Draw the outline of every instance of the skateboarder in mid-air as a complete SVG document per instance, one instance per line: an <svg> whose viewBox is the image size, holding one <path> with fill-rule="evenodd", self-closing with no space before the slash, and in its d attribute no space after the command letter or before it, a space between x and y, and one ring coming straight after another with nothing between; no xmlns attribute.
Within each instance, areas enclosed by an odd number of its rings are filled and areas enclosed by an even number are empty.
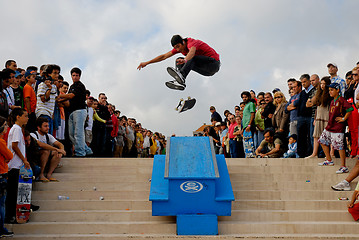
<svg viewBox="0 0 359 240"><path fill-rule="evenodd" d="M187 76L191 70L195 71L202 75L207 76L211 76L218 72L220 68L220 63L219 54L212 48L207 44L199 40L191 38L183 38L179 35L174 35L171 40L173 48L172 50L168 52L158 56L146 62L141 62L137 69L139 70L145 67L150 64L162 61L178 53L182 53L185 57L180 57L176 59L176 68L168 67L167 69L168 73L176 80L165 82L166 86L172 89L180 90L184 90L186 86L185 81Z"/></svg>

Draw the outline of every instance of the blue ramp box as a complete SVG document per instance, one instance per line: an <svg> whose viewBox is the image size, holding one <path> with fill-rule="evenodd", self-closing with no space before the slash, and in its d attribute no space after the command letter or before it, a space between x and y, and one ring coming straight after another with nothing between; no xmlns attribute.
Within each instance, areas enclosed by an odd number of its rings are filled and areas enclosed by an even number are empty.
<svg viewBox="0 0 359 240"><path fill-rule="evenodd" d="M150 195L149 200L152 201L152 216L177 216L177 235L218 235L218 216L231 216L231 204L234 199L233 192L225 159L223 155L215 155L212 137L170 137L167 144L166 156L160 155L156 155L154 159Z"/></svg>

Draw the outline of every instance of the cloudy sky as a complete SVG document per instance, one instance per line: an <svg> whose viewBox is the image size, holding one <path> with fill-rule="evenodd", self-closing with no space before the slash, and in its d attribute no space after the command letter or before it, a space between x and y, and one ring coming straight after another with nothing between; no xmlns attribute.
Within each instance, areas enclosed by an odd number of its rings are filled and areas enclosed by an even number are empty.
<svg viewBox="0 0 359 240"><path fill-rule="evenodd" d="M245 90L270 91L277 87L287 92L286 81L290 77L298 78L303 73L327 75L326 63L333 62L338 64L340 76L344 76L359 60L359 33L356 19L359 11L358 0L320 0L180 0L55 0L49 1L41 0L0 0L0 23L1 29L0 64L9 59L15 59L19 67L25 68L30 65L39 66L46 63L55 63L61 66L64 78L71 83L69 70L76 65L83 70L82 81L96 98L100 92L105 92L111 102L126 116L136 118L144 127L170 135L174 133L183 136L190 136L194 130L210 120L209 106L214 105L222 116L225 109L231 110L241 102L240 93ZM149 60L158 55L171 50L170 39L175 34L203 40L215 49L220 55L222 65L220 71L212 77L204 77L192 71L187 79L187 89L182 92L170 90L163 84L170 79L165 67L174 65L174 58L155 64L150 65L140 71L136 69L140 62ZM179 115L174 109L180 98L189 96L195 97L198 104L191 110Z"/></svg>

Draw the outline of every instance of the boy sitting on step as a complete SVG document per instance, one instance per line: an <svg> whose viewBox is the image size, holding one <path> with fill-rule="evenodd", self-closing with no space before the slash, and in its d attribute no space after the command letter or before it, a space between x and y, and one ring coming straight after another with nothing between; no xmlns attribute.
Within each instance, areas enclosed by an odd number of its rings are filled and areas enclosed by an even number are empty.
<svg viewBox="0 0 359 240"><path fill-rule="evenodd" d="M283 154L283 158L297 158L299 157L297 153L297 135L295 134L291 134L293 135L289 136L288 143L288 151Z"/></svg>
<svg viewBox="0 0 359 240"><path fill-rule="evenodd" d="M355 221L358 221L359 219L359 203L355 204L355 202L357 199L359 195L359 181L354 192L353 193L351 201L348 205L348 212L351 214Z"/></svg>

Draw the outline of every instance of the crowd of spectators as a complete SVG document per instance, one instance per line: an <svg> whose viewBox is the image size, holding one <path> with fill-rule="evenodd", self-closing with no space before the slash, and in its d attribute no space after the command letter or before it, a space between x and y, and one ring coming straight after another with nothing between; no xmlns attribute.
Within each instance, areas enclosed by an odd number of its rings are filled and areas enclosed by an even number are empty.
<svg viewBox="0 0 359 240"><path fill-rule="evenodd" d="M0 131L1 137L0 172L0 226L5 222L14 223L19 169L23 165L27 168L31 167L37 180L43 182L52 182L59 181L51 174L58 168L62 166L61 161L62 157L152 157L157 154L165 154L166 140L162 134L146 129L134 118L128 118L124 115L112 104L107 101L106 93L100 93L97 100L85 86L81 79L82 71L75 66L70 72L72 83L67 82L60 74L61 70L60 66L53 64L42 65L39 70L34 66L30 66L25 69L19 68L15 60L8 60L5 64L5 68L0 73ZM4 227L0 228L0 234L5 236L8 232ZM3 179L7 179L7 183L2 184ZM32 206L33 211L39 206ZM6 205L6 217L1 213L5 213Z"/></svg>
<svg viewBox="0 0 359 240"><path fill-rule="evenodd" d="M354 159L359 156L358 140L359 74L359 61L351 70L347 72L344 79L338 76L338 66L334 63L327 64L328 76L319 77L318 74L302 74L299 79L291 78L287 80L288 88L282 91L276 87L272 92L260 92L256 94L253 90L242 92L241 97L243 101L239 105L234 107L234 114L229 110L224 110L224 120L214 106L210 107L212 125L205 128L204 135L213 137L216 152L232 158L243 157L289 158L325 158L318 162L318 166L333 166L332 157L340 157L340 165L336 173L340 174L349 172L346 162L347 157ZM333 191L351 190L349 183L359 175L359 159L344 181L332 186ZM253 142L252 146L247 144L248 139L243 137L245 132L249 132ZM248 148L252 148L253 155L246 155ZM288 101L285 96L288 93L290 97Z"/></svg>

